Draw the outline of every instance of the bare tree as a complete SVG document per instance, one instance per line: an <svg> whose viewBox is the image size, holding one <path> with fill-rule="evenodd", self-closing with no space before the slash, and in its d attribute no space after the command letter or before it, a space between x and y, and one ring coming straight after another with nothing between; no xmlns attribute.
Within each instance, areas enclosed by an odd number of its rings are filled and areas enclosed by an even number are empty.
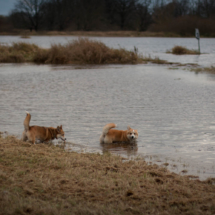
<svg viewBox="0 0 215 215"><path fill-rule="evenodd" d="M33 29L36 31L38 30L42 15L42 7L46 0L17 0L17 2L15 6L15 12L18 13L22 14L23 18L24 19L25 19L28 24L29 22L29 28Z"/></svg>
<svg viewBox="0 0 215 215"><path fill-rule="evenodd" d="M95 29L98 26L102 16L103 16L104 10L104 6L103 4L104 2L100 0L76 0L75 7L76 8L75 13L75 19L76 25L78 30L82 30L87 31Z"/></svg>
<svg viewBox="0 0 215 215"><path fill-rule="evenodd" d="M137 13L136 12L137 17L137 21L139 26L138 27L139 31L145 31L151 22L151 16L149 7L151 3L151 0L144 0L142 1L136 5L136 9Z"/></svg>
<svg viewBox="0 0 215 215"><path fill-rule="evenodd" d="M175 17L186 15L189 13L189 0L173 0L173 4L175 5L174 16Z"/></svg>
<svg viewBox="0 0 215 215"><path fill-rule="evenodd" d="M215 0L203 0L198 2L198 6L200 9L200 14L201 16L209 18L210 17L215 15L214 13L215 9Z"/></svg>
<svg viewBox="0 0 215 215"><path fill-rule="evenodd" d="M135 8L137 0L114 0L114 9L116 13L119 17L119 21L120 27L122 30L125 28L126 22L128 22L129 18L135 10Z"/></svg>

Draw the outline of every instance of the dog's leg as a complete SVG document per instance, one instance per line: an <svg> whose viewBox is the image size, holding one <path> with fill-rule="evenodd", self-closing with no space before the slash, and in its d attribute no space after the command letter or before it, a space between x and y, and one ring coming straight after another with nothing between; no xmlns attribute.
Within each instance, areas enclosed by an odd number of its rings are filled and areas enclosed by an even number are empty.
<svg viewBox="0 0 215 215"><path fill-rule="evenodd" d="M104 143L104 139L105 135L102 134L100 137L100 144L103 144Z"/></svg>
<svg viewBox="0 0 215 215"><path fill-rule="evenodd" d="M22 141L26 141L25 142L29 139L28 138L26 134L26 131L23 131L22 136Z"/></svg>
<svg viewBox="0 0 215 215"><path fill-rule="evenodd" d="M34 136L32 139L32 143L35 145L36 144L35 141L36 141Z"/></svg>
<svg viewBox="0 0 215 215"><path fill-rule="evenodd" d="M109 144L113 143L112 139L107 136L105 136L103 141L105 144Z"/></svg>

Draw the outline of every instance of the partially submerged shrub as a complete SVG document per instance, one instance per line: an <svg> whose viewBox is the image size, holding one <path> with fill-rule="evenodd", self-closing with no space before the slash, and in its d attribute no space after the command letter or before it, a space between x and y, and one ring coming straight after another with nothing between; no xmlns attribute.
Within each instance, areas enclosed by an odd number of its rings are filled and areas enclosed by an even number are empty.
<svg viewBox="0 0 215 215"><path fill-rule="evenodd" d="M200 53L196 50L190 50L184 47L180 46L177 46L173 47L171 51L167 51L167 53L170 53L178 55L189 54L198 54Z"/></svg>

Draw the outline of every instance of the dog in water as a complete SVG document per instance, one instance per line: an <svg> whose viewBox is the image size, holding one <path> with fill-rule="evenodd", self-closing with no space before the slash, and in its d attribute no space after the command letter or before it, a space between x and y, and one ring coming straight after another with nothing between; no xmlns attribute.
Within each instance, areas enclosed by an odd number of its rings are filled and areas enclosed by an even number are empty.
<svg viewBox="0 0 215 215"><path fill-rule="evenodd" d="M138 131L133 129L128 126L126 131L122 130L111 129L116 127L117 126L113 123L108 123L110 124L105 125L103 129L102 133L100 137L100 141L101 145L103 143L111 144L109 143L119 142L132 143L136 142L136 141L138 137Z"/></svg>
<svg viewBox="0 0 215 215"><path fill-rule="evenodd" d="M64 132L62 128L62 124L61 126L57 126L57 128L50 127L32 126L29 125L31 119L31 115L26 110L26 114L27 114L23 124L24 124L24 130L22 136L22 140L25 141L29 140L30 141L34 144L36 143L34 142L38 140L41 142L47 142L56 138L56 139L60 138L61 139L65 142L66 138L64 136Z"/></svg>

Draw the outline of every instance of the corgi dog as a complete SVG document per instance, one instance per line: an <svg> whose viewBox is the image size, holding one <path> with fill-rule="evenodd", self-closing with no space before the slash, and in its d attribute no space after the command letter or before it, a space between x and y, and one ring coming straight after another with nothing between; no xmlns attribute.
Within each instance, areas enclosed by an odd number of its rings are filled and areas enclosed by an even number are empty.
<svg viewBox="0 0 215 215"><path fill-rule="evenodd" d="M119 130L111 129L116 127L116 124L112 123L108 123L110 124L105 125L103 129L102 133L100 137L100 143L106 143L108 144L116 142L120 142L135 143L138 137L138 131L133 129L128 126L127 129L128 130L122 131L124 130Z"/></svg>
<svg viewBox="0 0 215 215"><path fill-rule="evenodd" d="M24 130L22 135L22 139L23 141L27 141L28 140L34 144L35 144L35 141L38 140L41 142L47 142L56 138L56 139L60 138L61 139L65 142L66 138L64 136L64 132L62 128L62 124L61 126L57 126L57 128L50 127L32 126L29 125L31 118L31 117L30 113L26 111L26 117L23 123L24 125Z"/></svg>

